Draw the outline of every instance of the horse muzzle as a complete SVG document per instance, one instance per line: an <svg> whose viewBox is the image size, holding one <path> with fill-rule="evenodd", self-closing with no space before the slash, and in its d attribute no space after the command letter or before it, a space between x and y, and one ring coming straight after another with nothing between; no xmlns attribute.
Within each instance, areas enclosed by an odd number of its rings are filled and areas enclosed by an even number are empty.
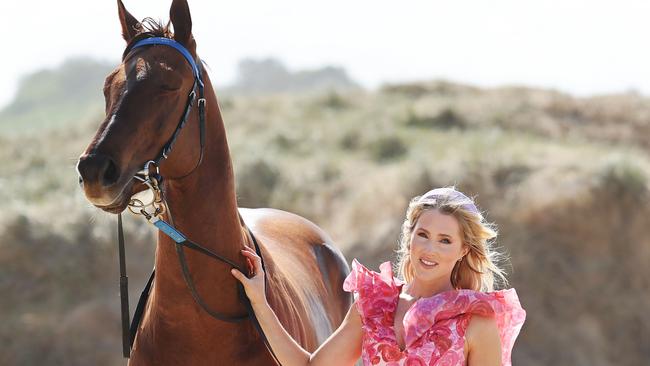
<svg viewBox="0 0 650 366"><path fill-rule="evenodd" d="M112 158L103 154L94 153L81 155L77 164L77 169L79 176L79 183L83 190L85 195L89 202L98 207L107 211L112 212L121 207L120 213L125 207L129 200L131 187L130 181L123 182L120 166Z"/></svg>

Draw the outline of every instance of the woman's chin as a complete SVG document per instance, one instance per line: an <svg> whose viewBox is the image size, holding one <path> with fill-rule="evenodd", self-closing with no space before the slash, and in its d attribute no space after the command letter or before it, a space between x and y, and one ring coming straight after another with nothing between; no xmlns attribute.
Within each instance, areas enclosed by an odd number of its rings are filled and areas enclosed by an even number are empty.
<svg viewBox="0 0 650 366"><path fill-rule="evenodd" d="M445 274L437 265L433 268L415 268L414 273L414 278L421 282L429 283L432 282L440 282L443 278L448 279L451 277L451 272Z"/></svg>
<svg viewBox="0 0 650 366"><path fill-rule="evenodd" d="M414 271L414 278L421 282L431 282L437 280L440 276L434 273L429 272L419 271L415 270L417 271Z"/></svg>

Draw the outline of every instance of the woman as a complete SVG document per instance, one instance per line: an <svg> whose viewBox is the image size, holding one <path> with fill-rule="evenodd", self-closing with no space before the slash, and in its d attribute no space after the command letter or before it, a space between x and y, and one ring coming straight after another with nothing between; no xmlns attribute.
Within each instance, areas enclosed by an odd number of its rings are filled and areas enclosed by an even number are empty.
<svg viewBox="0 0 650 366"><path fill-rule="evenodd" d="M284 329L266 301L264 287L264 275L259 257L251 250L241 251L252 263L254 276L250 279L235 269L231 272L242 283L273 349L283 366L301 365L353 365L361 355L364 365L444 365L448 366L463 365L476 366L511 365L510 354L516 337L525 319L525 311L521 308L515 289L492 291L495 279L506 281L502 271L495 263L495 253L491 247L497 234L477 208L472 200L451 186L432 190L411 200L402 228L397 269L402 280L394 278L389 261L380 265L380 274L369 270L354 259L351 271L344 283L344 290L355 292L355 301L339 328L312 354L301 348Z"/></svg>

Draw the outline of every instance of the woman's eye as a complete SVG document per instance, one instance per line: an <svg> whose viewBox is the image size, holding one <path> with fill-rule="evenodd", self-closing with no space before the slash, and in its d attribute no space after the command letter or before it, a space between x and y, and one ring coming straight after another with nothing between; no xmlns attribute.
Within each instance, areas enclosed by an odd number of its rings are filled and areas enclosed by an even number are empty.
<svg viewBox="0 0 650 366"><path fill-rule="evenodd" d="M423 233L419 233L418 235L424 238L427 238L427 235Z"/></svg>
<svg viewBox="0 0 650 366"><path fill-rule="evenodd" d="M450 244L452 242L448 239L442 239L441 241L446 244Z"/></svg>

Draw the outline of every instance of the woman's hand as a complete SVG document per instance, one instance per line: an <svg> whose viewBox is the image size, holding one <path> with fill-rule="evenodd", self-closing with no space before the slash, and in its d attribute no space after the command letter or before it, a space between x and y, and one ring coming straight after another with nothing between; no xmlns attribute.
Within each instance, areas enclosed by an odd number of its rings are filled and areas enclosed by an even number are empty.
<svg viewBox="0 0 650 366"><path fill-rule="evenodd" d="M295 340L284 328L265 298L265 274L261 265L261 259L251 248L247 248L241 252L246 258L251 275L250 279L236 269L231 270L233 276L242 283L260 324L280 362L284 365L310 365L314 366L327 365L354 365L361 354L362 336L362 321L355 303L351 306L344 320L337 330L312 355L304 349ZM288 304L292 300L286 300Z"/></svg>
<svg viewBox="0 0 650 366"><path fill-rule="evenodd" d="M234 277L241 282L244 287L246 294L252 305L263 305L267 302L265 294L265 274L262 268L261 259L251 248L246 247L246 248L240 251L246 258L251 275L250 279L237 269L233 268L231 272Z"/></svg>

